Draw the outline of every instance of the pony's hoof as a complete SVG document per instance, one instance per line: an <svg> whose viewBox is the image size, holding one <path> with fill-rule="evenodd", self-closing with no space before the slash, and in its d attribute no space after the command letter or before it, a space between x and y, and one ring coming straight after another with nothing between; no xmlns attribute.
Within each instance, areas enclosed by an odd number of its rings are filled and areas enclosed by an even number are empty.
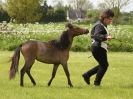
<svg viewBox="0 0 133 99"><path fill-rule="evenodd" d="M25 86L20 84L20 87L24 87Z"/></svg>
<svg viewBox="0 0 133 99"><path fill-rule="evenodd" d="M33 86L36 86L36 82L33 82Z"/></svg>
<svg viewBox="0 0 133 99"><path fill-rule="evenodd" d="M70 88L74 87L72 86L74 85L70 85Z"/></svg>
<svg viewBox="0 0 133 99"><path fill-rule="evenodd" d="M52 84L48 83L48 87Z"/></svg>

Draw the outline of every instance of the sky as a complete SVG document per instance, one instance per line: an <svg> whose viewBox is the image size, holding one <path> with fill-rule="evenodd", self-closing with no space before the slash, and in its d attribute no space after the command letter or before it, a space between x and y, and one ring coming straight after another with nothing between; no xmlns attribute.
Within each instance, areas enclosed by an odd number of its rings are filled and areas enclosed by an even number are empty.
<svg viewBox="0 0 133 99"><path fill-rule="evenodd" d="M120 11L124 12L128 12L133 11L133 0L131 0L131 2L125 7ZM102 0L91 0L89 1L93 3L94 7L97 7L98 4L102 2ZM47 0L47 2L49 5L53 5L53 1L55 0ZM65 3L63 4L67 4L67 0L61 0ZM0 0L1 1L5 2L4 1L6 0Z"/></svg>
<svg viewBox="0 0 133 99"><path fill-rule="evenodd" d="M133 11L133 0L131 0L131 2L125 7L120 11L124 12L128 12ZM92 2L95 8L96 8L98 4L102 2L102 0L90 0L90 2ZM53 1L55 0L47 0L47 2L49 5L53 5ZM67 0L61 0L65 3L63 4L67 4Z"/></svg>
<svg viewBox="0 0 133 99"><path fill-rule="evenodd" d="M128 4L126 8L125 6L122 10L123 11L130 12L128 11L133 11L133 0L132 0L130 4Z"/></svg>

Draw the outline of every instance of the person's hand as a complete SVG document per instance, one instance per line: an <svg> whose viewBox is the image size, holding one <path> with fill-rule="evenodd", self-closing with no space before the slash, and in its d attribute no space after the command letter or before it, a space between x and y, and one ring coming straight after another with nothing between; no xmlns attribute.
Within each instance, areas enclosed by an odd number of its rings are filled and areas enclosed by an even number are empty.
<svg viewBox="0 0 133 99"><path fill-rule="evenodd" d="M113 37L109 35L106 37L108 40L111 40Z"/></svg>

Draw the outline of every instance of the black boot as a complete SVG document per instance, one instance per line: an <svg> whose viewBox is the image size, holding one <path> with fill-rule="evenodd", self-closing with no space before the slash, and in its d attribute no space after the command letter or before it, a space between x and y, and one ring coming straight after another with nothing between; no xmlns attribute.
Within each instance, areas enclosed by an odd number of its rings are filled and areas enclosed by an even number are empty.
<svg viewBox="0 0 133 99"><path fill-rule="evenodd" d="M87 76L83 74L82 77L83 77L85 82L89 85L90 85L90 77L87 77Z"/></svg>
<svg viewBox="0 0 133 99"><path fill-rule="evenodd" d="M95 80L94 85L96 86L100 86L100 82L96 82Z"/></svg>

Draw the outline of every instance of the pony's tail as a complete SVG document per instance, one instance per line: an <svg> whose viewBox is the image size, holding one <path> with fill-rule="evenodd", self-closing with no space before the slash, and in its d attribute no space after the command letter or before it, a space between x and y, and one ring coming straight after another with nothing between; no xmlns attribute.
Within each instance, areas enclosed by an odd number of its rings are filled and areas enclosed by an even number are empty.
<svg viewBox="0 0 133 99"><path fill-rule="evenodd" d="M12 63L11 62L10 72L9 76L10 80L14 78L15 78L16 73L18 70L19 61L20 55L20 50L22 46L21 44L20 46L16 48L14 53L11 59Z"/></svg>

